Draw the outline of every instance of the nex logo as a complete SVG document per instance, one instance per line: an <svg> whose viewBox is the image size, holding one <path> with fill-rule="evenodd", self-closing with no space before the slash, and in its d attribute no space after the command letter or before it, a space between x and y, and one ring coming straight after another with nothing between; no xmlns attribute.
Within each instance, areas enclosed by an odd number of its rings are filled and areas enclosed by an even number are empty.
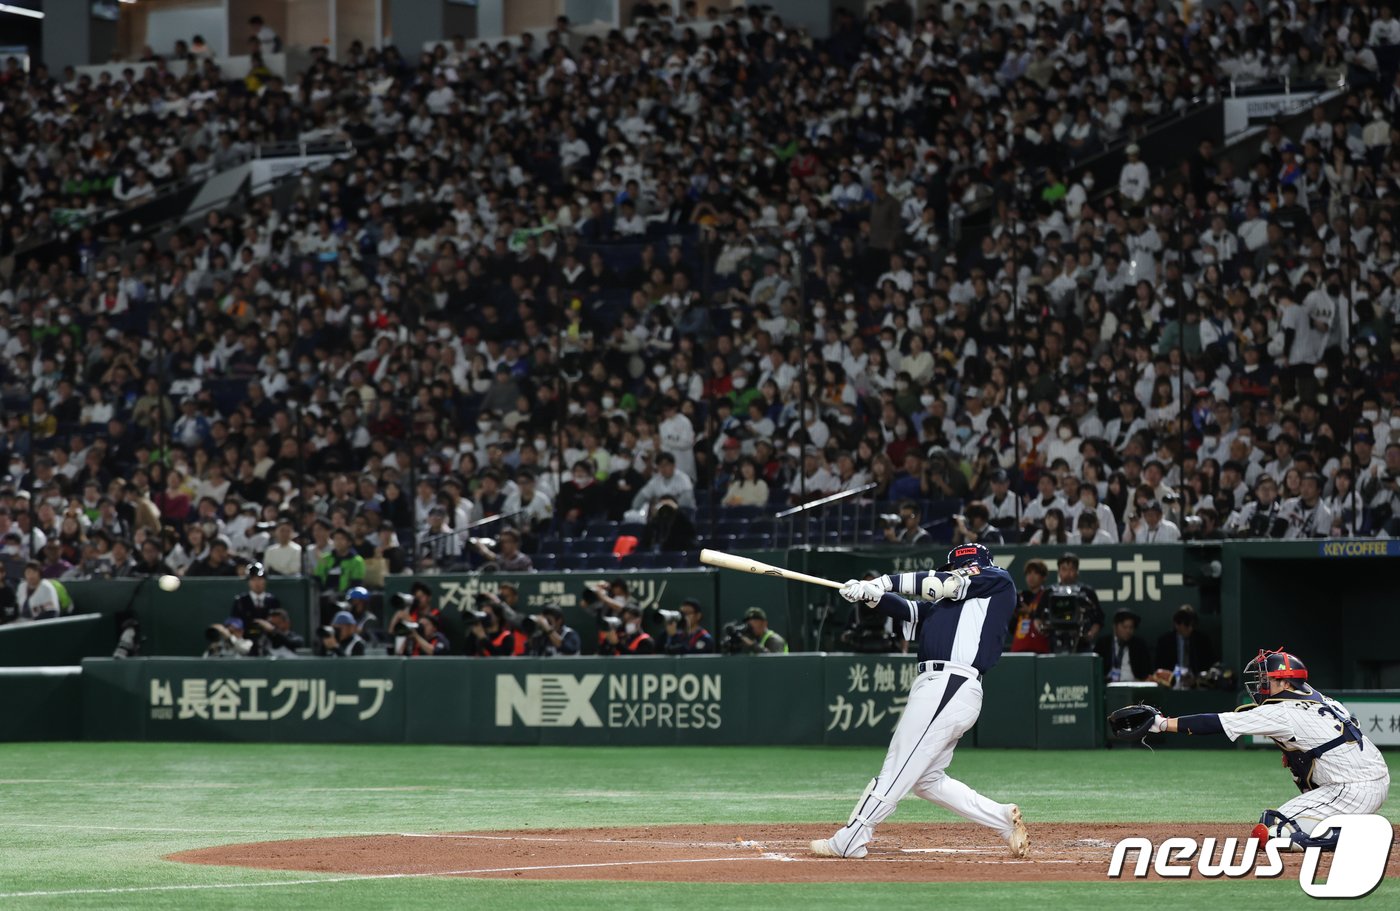
<svg viewBox="0 0 1400 911"><path fill-rule="evenodd" d="M523 689L514 674L497 674L496 682L495 724L499 727L511 727L514 715L525 727L569 727L579 724L585 727L603 727L603 723L590 701L603 679L603 674L570 675L566 674L526 674Z"/></svg>

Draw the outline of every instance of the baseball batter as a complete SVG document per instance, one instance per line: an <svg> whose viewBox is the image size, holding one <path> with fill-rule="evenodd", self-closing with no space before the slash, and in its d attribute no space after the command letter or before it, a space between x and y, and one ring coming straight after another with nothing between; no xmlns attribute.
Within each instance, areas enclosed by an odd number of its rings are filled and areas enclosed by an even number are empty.
<svg viewBox="0 0 1400 911"><path fill-rule="evenodd" d="M918 642L918 671L879 775L871 781L858 800L848 823L830 837L811 842L812 853L829 857L863 858L875 829L910 791L967 819L997 831L1017 858L1028 854L1029 835L1016 805L995 802L945 774L959 739L978 721L983 697L981 677L998 662L1009 621L1016 608L1017 590L1009 573L994 565L986 546L975 544L953 548L946 565L935 571L904 573L863 582L850 579L840 590L844 599L872 604L879 612L902 623L905 639Z"/></svg>
<svg viewBox="0 0 1400 911"><path fill-rule="evenodd" d="M1390 778L1387 764L1378 749L1360 730L1357 721L1343 705L1317 691L1307 683L1308 670L1298 657L1282 651L1261 652L1244 668L1244 685L1255 703L1227 714L1203 714L1170 718L1157 714L1147 729L1152 732L1199 734L1223 733L1233 741L1248 733L1272 739L1282 752L1284 763L1302 794L1277 808L1265 810L1251 835L1262 840L1273 837L1290 838L1298 850L1312 846L1334 848L1338 837L1336 830L1314 839L1311 833L1318 822L1335 814L1367 814L1377 812L1388 796Z"/></svg>

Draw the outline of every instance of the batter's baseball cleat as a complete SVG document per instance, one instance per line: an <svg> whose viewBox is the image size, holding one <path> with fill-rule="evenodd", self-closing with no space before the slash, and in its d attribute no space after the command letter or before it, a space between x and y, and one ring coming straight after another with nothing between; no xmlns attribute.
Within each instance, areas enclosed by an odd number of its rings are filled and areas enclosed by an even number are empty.
<svg viewBox="0 0 1400 911"><path fill-rule="evenodd" d="M810 846L811 853L820 856L838 858L844 858L848 857L858 859L866 856L867 850L863 846L857 849L857 853L848 856L840 853L833 847L829 839L819 839L811 841Z"/></svg>
<svg viewBox="0 0 1400 911"><path fill-rule="evenodd" d="M1020 808L1016 805L1011 805L1011 817L1012 829L1007 840L1010 853L1013 857L1026 857L1029 852L1029 835L1027 827L1024 822Z"/></svg>

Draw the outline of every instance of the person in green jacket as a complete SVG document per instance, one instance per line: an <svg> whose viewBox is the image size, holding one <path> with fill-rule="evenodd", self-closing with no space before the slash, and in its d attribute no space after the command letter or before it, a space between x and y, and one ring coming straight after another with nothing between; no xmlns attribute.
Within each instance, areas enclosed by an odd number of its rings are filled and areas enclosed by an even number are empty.
<svg viewBox="0 0 1400 911"><path fill-rule="evenodd" d="M333 592L341 596L351 587L362 584L366 572L365 561L354 549L351 535L347 528L341 527L332 531L332 550L323 554L317 562L314 573L323 592Z"/></svg>

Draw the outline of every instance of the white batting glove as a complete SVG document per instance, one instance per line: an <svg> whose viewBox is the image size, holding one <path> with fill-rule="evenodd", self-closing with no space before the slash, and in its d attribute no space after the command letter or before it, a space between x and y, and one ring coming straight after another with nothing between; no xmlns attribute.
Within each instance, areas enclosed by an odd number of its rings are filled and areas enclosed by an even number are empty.
<svg viewBox="0 0 1400 911"><path fill-rule="evenodd" d="M1161 733L1165 731L1168 719L1165 715L1159 714L1153 720L1149 729L1151 733Z"/></svg>
<svg viewBox="0 0 1400 911"><path fill-rule="evenodd" d="M881 575L871 582L878 585L882 592L889 592L894 590L894 581L890 575Z"/></svg>
<svg viewBox="0 0 1400 911"><path fill-rule="evenodd" d="M878 581L873 580L859 583L859 590L860 600L871 603L879 601L887 591Z"/></svg>
<svg viewBox="0 0 1400 911"><path fill-rule="evenodd" d="M839 593L843 599L851 602L855 602L861 600L860 595L862 583L858 580L852 579L847 581L839 588Z"/></svg>

